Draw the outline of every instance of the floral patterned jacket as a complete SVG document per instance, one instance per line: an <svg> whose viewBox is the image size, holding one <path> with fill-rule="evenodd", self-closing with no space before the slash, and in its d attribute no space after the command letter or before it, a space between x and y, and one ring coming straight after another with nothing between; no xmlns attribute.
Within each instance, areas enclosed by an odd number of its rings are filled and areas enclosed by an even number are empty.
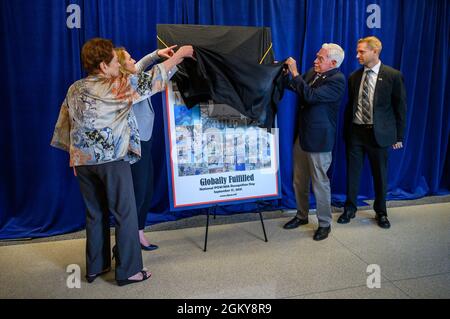
<svg viewBox="0 0 450 319"><path fill-rule="evenodd" d="M149 71L126 77L110 78L100 75L89 76L72 84L61 107L51 143L55 147L70 153L70 166L95 165L120 160L129 161L131 164L139 160L141 154L139 133L135 116L132 110L132 104L145 99L158 92L164 90L168 81L166 70L162 64L157 64Z"/></svg>

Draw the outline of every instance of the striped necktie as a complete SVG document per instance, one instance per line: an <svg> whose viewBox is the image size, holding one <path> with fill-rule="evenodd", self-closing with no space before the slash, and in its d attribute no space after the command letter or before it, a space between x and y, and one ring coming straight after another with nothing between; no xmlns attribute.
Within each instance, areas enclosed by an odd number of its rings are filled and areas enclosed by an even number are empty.
<svg viewBox="0 0 450 319"><path fill-rule="evenodd" d="M369 69L369 70L365 71L365 78L363 84L361 102L362 112L362 120L364 124L366 124L370 123L371 119L370 105L369 94L369 77L371 73L373 71Z"/></svg>

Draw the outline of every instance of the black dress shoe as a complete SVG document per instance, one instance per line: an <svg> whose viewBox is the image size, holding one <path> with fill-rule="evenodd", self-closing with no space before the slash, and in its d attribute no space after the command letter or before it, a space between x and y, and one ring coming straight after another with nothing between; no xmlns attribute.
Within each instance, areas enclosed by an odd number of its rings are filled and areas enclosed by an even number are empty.
<svg viewBox="0 0 450 319"><path fill-rule="evenodd" d="M331 232L331 226L327 226L329 227L319 227L316 231L313 238L314 240L319 241L327 238L329 233Z"/></svg>
<svg viewBox="0 0 450 319"><path fill-rule="evenodd" d="M285 229L293 229L298 227L301 225L309 224L308 223L308 219L301 219L297 217L294 217L293 219L286 223L283 227Z"/></svg>
<svg viewBox="0 0 450 319"><path fill-rule="evenodd" d="M379 227L386 229L390 228L390 223L387 217L388 216L382 215L376 215L376 220Z"/></svg>
<svg viewBox="0 0 450 319"><path fill-rule="evenodd" d="M338 217L337 223L344 224L349 223L351 219L355 217L355 212L348 211L344 211L339 218Z"/></svg>
<svg viewBox="0 0 450 319"><path fill-rule="evenodd" d="M147 246L143 246L145 245L141 244L141 249L145 251L151 251L155 250L159 248L159 246L152 244L151 244Z"/></svg>

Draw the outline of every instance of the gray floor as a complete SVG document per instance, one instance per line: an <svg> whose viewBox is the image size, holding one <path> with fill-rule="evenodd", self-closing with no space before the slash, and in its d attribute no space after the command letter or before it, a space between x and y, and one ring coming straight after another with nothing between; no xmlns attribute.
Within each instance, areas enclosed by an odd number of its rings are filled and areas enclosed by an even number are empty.
<svg viewBox="0 0 450 319"><path fill-rule="evenodd" d="M327 240L319 242L312 241L312 235L318 221L312 215L310 224L293 230L284 230L281 226L293 216L285 212L282 217L266 219L265 223L269 241L264 243L260 220L211 226L209 235L208 252L203 252L204 226L171 230L164 230L147 233L148 237L161 248L156 251L143 253L144 263L152 273L152 278L146 282L123 287L116 287L112 271L90 285L82 279L80 288L67 288L67 265L78 264L84 276L84 238L8 244L0 245L0 298L222 298L440 298L450 298L450 202L412 206L394 207L389 210L392 227L388 230L380 229L373 221L374 212L367 209L360 212L350 224L341 225L334 222L332 232ZM366 267L371 264L379 265L381 273L381 287L369 289L366 284L369 274Z"/></svg>
<svg viewBox="0 0 450 319"><path fill-rule="evenodd" d="M147 230L151 232L156 231L172 230L184 228L201 227L205 227L206 219L204 215L187 218L185 218L174 221L160 223L148 227ZM7 240L0 240L0 246L9 245L15 245L27 243L35 243L51 241L66 240L85 238L85 230L66 234L43 238ZM413 200L409 200L387 201L387 206L388 208L440 203L446 203L450 202L450 195L445 195L443 196L429 196ZM259 214L249 213L242 213L238 214L222 216L218 215L216 219L210 218L210 225L219 225L246 222L249 221L259 221L260 219ZM295 212L291 210L287 210L283 211L269 211L263 213L264 219L282 218L291 217ZM366 200L367 206L358 207L359 211L371 210L372 200ZM343 209L336 207L332 207L333 213L338 214L342 213ZM114 234L114 229L111 229L111 233ZM311 214L314 214L314 210L311 210Z"/></svg>

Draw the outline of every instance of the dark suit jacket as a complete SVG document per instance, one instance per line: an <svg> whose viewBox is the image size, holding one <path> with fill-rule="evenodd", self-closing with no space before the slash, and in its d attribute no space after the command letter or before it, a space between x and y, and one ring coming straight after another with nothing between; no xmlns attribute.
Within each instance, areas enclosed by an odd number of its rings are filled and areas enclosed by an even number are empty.
<svg viewBox="0 0 450 319"><path fill-rule="evenodd" d="M375 140L380 147L387 147L403 140L406 123L406 93L401 72L381 63L374 94L373 109L373 120ZM352 132L353 121L357 108L359 90L364 69L365 68L361 68L350 75L348 82L348 101L345 112L344 129L344 136L348 142Z"/></svg>
<svg viewBox="0 0 450 319"><path fill-rule="evenodd" d="M305 75L294 78L289 83L288 88L298 94L299 98L299 109L298 128L300 145L303 150L309 152L331 152L335 142L337 121L340 105L345 92L346 81L344 75L336 68L322 74L311 86L307 84L311 82L316 74L312 68Z"/></svg>

